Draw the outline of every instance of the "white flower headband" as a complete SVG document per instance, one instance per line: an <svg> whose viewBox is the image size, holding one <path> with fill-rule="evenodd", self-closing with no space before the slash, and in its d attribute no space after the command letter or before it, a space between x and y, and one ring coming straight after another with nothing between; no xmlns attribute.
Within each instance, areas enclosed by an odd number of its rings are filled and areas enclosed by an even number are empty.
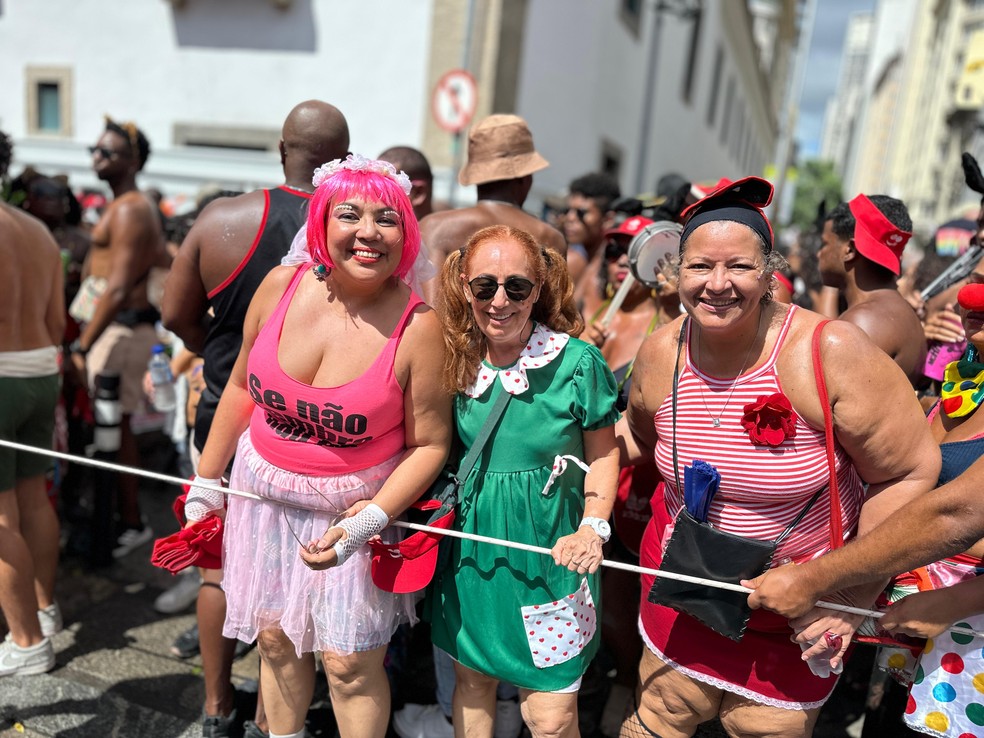
<svg viewBox="0 0 984 738"><path fill-rule="evenodd" d="M322 165L314 171L312 182L314 186L318 187L330 177L342 170L366 171L387 176L395 180L408 197L412 187L410 178L405 172L397 170L391 163L380 160L373 160L359 154L349 154L345 160L337 159Z"/></svg>

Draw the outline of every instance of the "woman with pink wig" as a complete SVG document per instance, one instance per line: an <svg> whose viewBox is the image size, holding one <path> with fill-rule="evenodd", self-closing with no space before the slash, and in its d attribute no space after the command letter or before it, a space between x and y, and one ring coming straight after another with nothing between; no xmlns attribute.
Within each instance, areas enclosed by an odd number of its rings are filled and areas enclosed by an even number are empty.
<svg viewBox="0 0 984 738"><path fill-rule="evenodd" d="M212 514L225 515L224 581L228 604L224 636L257 642L263 663L260 684L273 738L301 736L314 685L313 652L321 652L340 734L348 738L383 738L388 725L390 690L383 666L386 646L399 623L414 620L414 596L376 589L370 576L371 556L366 541L374 536L393 543L400 537L387 523L400 514L432 483L447 458L450 441L450 396L440 388L445 351L438 319L408 285L420 247L419 231L409 198L410 180L387 163L352 155L316 169L306 231L309 257L301 264L275 268L258 288L244 322L242 350L224 392L200 462L198 482L215 483L235 454L230 487L258 495L258 500L229 496L193 485L185 510L190 521Z"/></svg>

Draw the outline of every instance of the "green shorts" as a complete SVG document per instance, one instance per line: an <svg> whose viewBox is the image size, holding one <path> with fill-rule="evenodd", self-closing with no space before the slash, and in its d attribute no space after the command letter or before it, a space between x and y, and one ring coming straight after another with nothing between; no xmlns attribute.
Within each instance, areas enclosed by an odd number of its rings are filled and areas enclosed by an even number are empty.
<svg viewBox="0 0 984 738"><path fill-rule="evenodd" d="M60 378L58 373L44 377L32 378L16 378L0 377L0 439L51 450ZM31 452L17 451L0 445L0 491L14 489L16 481L46 473L53 465L52 457Z"/></svg>

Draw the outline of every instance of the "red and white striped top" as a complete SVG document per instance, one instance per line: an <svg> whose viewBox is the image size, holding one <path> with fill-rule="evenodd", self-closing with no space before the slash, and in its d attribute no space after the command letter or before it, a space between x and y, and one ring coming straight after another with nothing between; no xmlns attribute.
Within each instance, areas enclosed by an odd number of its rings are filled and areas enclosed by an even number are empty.
<svg viewBox="0 0 984 738"><path fill-rule="evenodd" d="M817 490L826 486L829 478L823 430L811 427L796 413L796 436L775 447L753 445L740 423L744 406L760 397L783 391L774 367L797 307L792 305L768 360L760 367L738 378L732 394L733 379L717 379L699 371L692 361L688 328L686 361L680 375L678 389L677 442L680 479L682 484L684 468L699 458L715 466L721 474L720 489L709 510L708 521L717 528L753 539L773 540L793 521ZM813 558L830 550L830 491L825 491L776 552L774 565L790 560L797 562ZM665 498L668 512L673 518L683 505L683 494L677 491L672 460L672 394L666 398L653 419L659 437L654 458L666 483ZM845 451L838 445L835 455L841 505L841 516L845 539L853 535L856 529L863 500L863 484ZM720 427L714 427L712 420L720 415Z"/></svg>

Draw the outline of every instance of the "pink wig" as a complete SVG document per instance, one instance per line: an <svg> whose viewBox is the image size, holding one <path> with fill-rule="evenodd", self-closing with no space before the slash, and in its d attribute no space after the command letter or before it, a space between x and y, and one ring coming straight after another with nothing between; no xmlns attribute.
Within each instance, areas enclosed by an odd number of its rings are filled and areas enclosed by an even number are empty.
<svg viewBox="0 0 984 738"><path fill-rule="evenodd" d="M404 277L414 264L420 249L420 232L411 202L398 183L393 177L373 171L342 169L326 179L315 191L310 201L307 223L307 239L312 259L330 268L334 266L328 252L326 237L326 228L329 211L333 204L357 197L367 203L380 202L396 211L400 218L403 235L402 256L396 270L397 277Z"/></svg>

